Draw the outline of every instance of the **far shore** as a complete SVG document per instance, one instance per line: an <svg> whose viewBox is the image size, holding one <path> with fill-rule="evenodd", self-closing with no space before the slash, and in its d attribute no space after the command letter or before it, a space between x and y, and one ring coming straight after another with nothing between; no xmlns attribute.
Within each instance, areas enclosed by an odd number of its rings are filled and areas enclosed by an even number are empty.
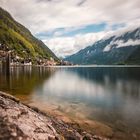
<svg viewBox="0 0 140 140"><path fill-rule="evenodd" d="M140 67L140 65L53 65L55 66L51 65L46 66L42 65L11 65L16 67L17 66L23 66L27 67L25 66L29 67L27 66L32 67L68 67L72 68L73 66L73 68L78 67Z"/></svg>
<svg viewBox="0 0 140 140"><path fill-rule="evenodd" d="M118 65L120 64L116 65L115 64L113 65L97 65L95 64L91 65L93 64L89 65L75 65L77 64L71 65L37 65L31 64L33 65L19 64L16 65L15 63L14 65L12 64L11 63L10 67L71 67L69 68L74 67L140 67L140 65ZM1 62L0 65L1 66L2 66Z"/></svg>

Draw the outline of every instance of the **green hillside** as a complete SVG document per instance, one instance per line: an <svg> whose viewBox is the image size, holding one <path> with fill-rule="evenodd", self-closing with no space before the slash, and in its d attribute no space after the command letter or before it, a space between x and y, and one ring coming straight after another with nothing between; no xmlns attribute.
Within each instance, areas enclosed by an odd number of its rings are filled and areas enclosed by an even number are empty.
<svg viewBox="0 0 140 140"><path fill-rule="evenodd" d="M0 9L0 43L3 44L7 45L10 49L14 50L17 55L23 58L28 58L30 57L34 62L38 59L50 59L51 57L55 59L57 61L58 59L52 52L44 43L33 36L29 30L19 23L15 21L11 15L6 11L1 8Z"/></svg>

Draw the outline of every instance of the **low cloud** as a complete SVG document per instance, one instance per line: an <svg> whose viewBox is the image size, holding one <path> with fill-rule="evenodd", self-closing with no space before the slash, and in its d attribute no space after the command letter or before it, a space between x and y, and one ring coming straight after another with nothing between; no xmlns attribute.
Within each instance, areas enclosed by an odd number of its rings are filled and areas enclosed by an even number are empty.
<svg viewBox="0 0 140 140"><path fill-rule="evenodd" d="M127 32L129 31L130 32L139 27L140 27L140 19L138 25L136 25L132 24L126 27L123 27L117 30L111 31L113 30L106 30L101 32L95 33L81 34L71 37L55 37L51 39L47 39L43 40L45 44L49 46L50 48L58 57L63 58L65 57L73 54L84 48L94 44L96 42L102 39L106 39L110 37L115 35L116 37L122 35ZM135 41L134 43L136 43Z"/></svg>
<svg viewBox="0 0 140 140"><path fill-rule="evenodd" d="M101 33L95 33L81 34L71 37L57 37L50 39L43 40L46 45L50 46L50 49L59 57L64 57L72 54L77 52L82 49L83 49L88 46L92 45L95 41L99 40L105 36L105 33L103 32L99 32Z"/></svg>

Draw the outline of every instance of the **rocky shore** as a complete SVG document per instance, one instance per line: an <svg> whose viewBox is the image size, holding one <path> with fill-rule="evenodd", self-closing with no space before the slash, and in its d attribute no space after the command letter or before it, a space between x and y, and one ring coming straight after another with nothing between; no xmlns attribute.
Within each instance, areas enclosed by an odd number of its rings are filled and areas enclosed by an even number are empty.
<svg viewBox="0 0 140 140"><path fill-rule="evenodd" d="M54 117L42 112L36 108L31 107L24 104L19 101L19 100L12 96L2 92L0 92L0 140L104 140L106 139L95 135L92 135L84 131L76 124L69 124L65 123L61 120L57 119ZM72 126L75 125L75 127Z"/></svg>

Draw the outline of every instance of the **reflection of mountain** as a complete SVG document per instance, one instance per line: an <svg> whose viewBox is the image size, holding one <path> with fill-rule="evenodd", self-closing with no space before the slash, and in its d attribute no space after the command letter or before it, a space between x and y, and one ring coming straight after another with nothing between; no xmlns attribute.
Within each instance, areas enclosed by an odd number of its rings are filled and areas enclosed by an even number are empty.
<svg viewBox="0 0 140 140"><path fill-rule="evenodd" d="M73 55L72 55L65 59L67 61L74 62L72 63L79 64L140 64L140 28L139 28L123 33L119 34L121 35L116 35L103 39L84 49Z"/></svg>
<svg viewBox="0 0 140 140"><path fill-rule="evenodd" d="M37 86L38 86L44 82L44 80L48 79L51 75L55 72L54 69L48 69L40 67L33 68L31 67L19 67L17 68L11 68L10 75L7 75L0 67L0 90L2 90L15 95L21 95L30 94L33 89Z"/></svg>
<svg viewBox="0 0 140 140"><path fill-rule="evenodd" d="M82 68L72 68L67 70L76 73L80 77L85 79L89 81L89 80L93 82L103 86L105 89L109 87L111 88L109 89L115 90L116 94L118 92L122 92L124 97L126 95L131 95L133 99L134 98L139 99L140 97L140 68L129 67L98 67L94 68L88 67L84 68L80 67Z"/></svg>
<svg viewBox="0 0 140 140"><path fill-rule="evenodd" d="M126 80L124 81L131 80L135 80L140 81L140 68L138 67L134 68L136 67L79 67L81 68L77 67L79 68L72 68L68 70L75 72L82 77L86 78L86 79L98 82L103 82L105 77L107 77L113 82L114 80L114 82L118 80L124 80L122 81Z"/></svg>

